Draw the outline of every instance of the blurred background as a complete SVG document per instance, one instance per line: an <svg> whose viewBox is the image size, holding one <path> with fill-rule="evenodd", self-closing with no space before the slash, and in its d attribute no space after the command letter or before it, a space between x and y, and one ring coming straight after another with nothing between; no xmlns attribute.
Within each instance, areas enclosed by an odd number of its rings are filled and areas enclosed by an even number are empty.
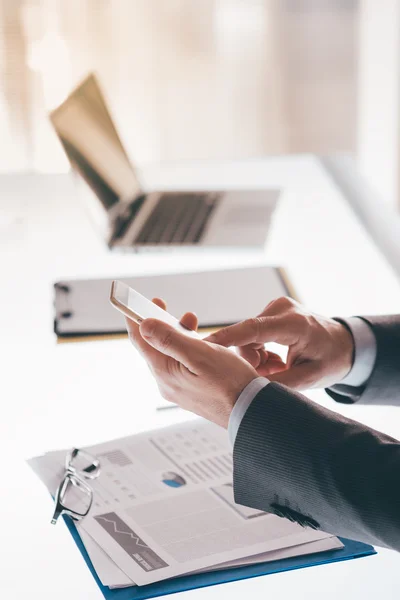
<svg viewBox="0 0 400 600"><path fill-rule="evenodd" d="M0 149L2 169L31 169L53 171L66 169L66 162L47 121L46 112L59 102L87 72L94 69L99 75L125 143L138 162L198 159L244 158L268 154L344 150L356 152L357 44L360 5L354 0L0 0Z"/></svg>
<svg viewBox="0 0 400 600"><path fill-rule="evenodd" d="M351 152L383 199L398 205L398 143L399 3L395 0L157 0L0 0L0 170L64 171L69 167L45 116L89 70L96 70L100 77L122 137L131 155L140 163L198 159L246 158L263 155L312 152L325 154L340 151Z"/></svg>

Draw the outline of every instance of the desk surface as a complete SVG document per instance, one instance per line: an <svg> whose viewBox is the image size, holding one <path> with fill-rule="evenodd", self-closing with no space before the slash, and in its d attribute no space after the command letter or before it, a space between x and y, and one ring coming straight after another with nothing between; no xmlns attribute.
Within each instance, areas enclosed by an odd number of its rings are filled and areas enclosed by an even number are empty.
<svg viewBox="0 0 400 600"><path fill-rule="evenodd" d="M0 273L2 284L2 309L0 315L0 350L3 368L1 376L0 465L2 478L0 500L1 527L0 560L3 568L0 583L5 599L36 597L39 589L41 600L80 598L96 600L101 596L64 526L50 527L51 504L45 490L24 462L24 458L52 448L89 444L189 418L182 410L155 412L158 392L144 364L126 340L57 345L52 329L52 282L65 277L114 276L271 262L285 266L302 300L311 308L323 313L340 315L399 312L400 284L390 266L355 217L349 205L316 158L305 156L253 160L248 162L154 167L142 171L142 179L148 188L203 188L207 186L245 187L280 186L284 191L264 254L240 253L115 254L108 252L78 200L69 175L1 175L0 180ZM229 597L284 597L336 599L340 597L373 598L381 594L384 581L385 599L397 598L400 555L382 550L376 557L229 584ZM320 391L309 394L323 404L400 438L400 408L336 406ZM219 598L222 590L218 587L186 593L186 597Z"/></svg>

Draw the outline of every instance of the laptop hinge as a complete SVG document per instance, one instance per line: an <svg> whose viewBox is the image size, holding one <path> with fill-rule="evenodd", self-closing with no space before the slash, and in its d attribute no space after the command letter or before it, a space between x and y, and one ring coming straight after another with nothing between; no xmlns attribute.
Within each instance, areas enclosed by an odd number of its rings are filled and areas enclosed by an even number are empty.
<svg viewBox="0 0 400 600"><path fill-rule="evenodd" d="M143 194L136 197L133 201L129 202L125 200L121 200L109 210L110 228L110 235L108 241L108 245L111 246L125 235L133 219L134 219L144 203L146 196Z"/></svg>

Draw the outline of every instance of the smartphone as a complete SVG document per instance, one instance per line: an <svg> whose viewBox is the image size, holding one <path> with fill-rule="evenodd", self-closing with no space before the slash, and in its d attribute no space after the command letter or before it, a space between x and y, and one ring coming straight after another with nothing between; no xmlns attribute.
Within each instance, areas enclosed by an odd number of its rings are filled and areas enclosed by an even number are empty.
<svg viewBox="0 0 400 600"><path fill-rule="evenodd" d="M154 318L162 321L170 325L181 332L196 338L200 338L197 332L187 329L173 316L156 305L132 288L120 281L114 280L111 285L110 302L118 310L138 324L148 318Z"/></svg>

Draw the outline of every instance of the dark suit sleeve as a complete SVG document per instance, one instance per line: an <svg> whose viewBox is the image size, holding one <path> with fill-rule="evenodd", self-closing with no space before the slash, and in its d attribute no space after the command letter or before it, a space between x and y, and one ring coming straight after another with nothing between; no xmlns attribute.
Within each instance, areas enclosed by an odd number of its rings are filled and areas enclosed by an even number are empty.
<svg viewBox="0 0 400 600"><path fill-rule="evenodd" d="M400 314L391 316L367 317L360 317L371 327L377 341L377 357L372 374L365 386L357 388L339 384L326 390L329 395L337 401L343 403L351 403L396 405L400 405Z"/></svg>
<svg viewBox="0 0 400 600"><path fill-rule="evenodd" d="M400 550L400 442L319 406L305 397L277 383L269 383L255 398L242 419L236 438L234 449L234 490L236 502L289 518L296 522L349 538Z"/></svg>

